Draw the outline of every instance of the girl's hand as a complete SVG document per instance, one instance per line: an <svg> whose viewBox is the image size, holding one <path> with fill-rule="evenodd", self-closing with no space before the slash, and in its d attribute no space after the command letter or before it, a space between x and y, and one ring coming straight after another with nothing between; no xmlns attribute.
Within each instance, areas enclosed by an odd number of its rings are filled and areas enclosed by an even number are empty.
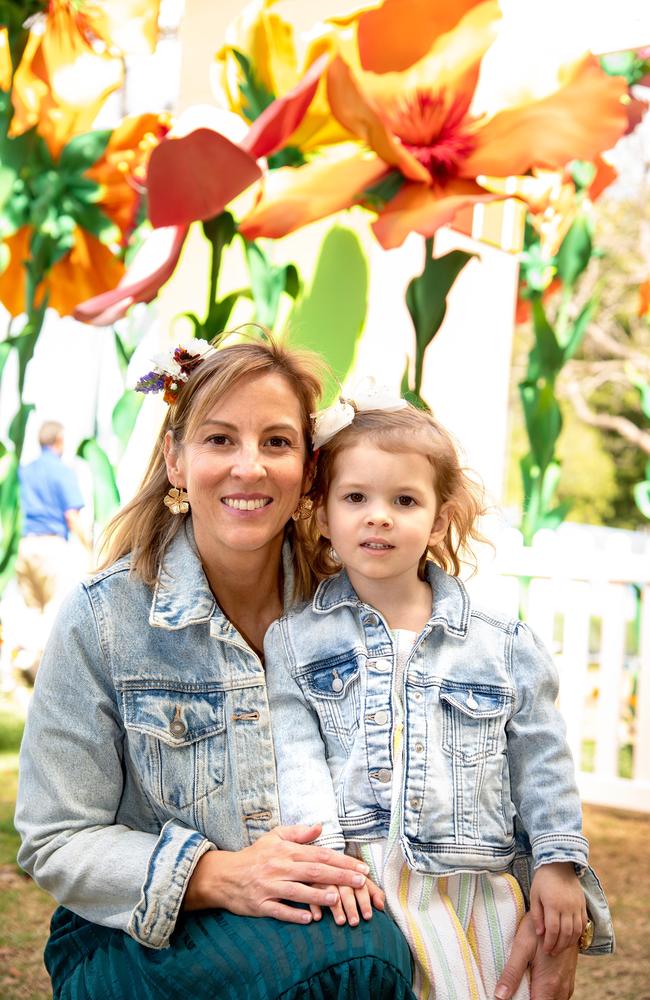
<svg viewBox="0 0 650 1000"><path fill-rule="evenodd" d="M259 838L253 845L236 852L211 850L200 858L189 880L183 903L184 909L224 908L236 914L252 916L268 916L294 923L309 923L313 919L310 910L288 904L293 903L321 906L332 906L337 904L337 887L346 886L361 889L365 884L368 867L358 860L329 849L311 845L321 832L321 825L278 827Z"/></svg>
<svg viewBox="0 0 650 1000"><path fill-rule="evenodd" d="M383 891L377 887L371 879L366 878L364 886L360 888L351 888L347 886L339 886L337 894L338 898L336 902L330 906L335 922L340 926L346 922L355 927L359 922L359 912L365 920L371 919L373 906L382 911L385 905L385 897ZM322 915L321 908L313 905L310 908L314 920L320 920ZM336 886L329 886L328 889L335 890Z"/></svg>
<svg viewBox="0 0 650 1000"><path fill-rule="evenodd" d="M556 956L569 947L577 944L588 919L584 894L580 886L573 863L547 863L536 869L533 878L530 899L530 911L533 918L536 932L539 937L543 937L543 949L546 954Z"/></svg>

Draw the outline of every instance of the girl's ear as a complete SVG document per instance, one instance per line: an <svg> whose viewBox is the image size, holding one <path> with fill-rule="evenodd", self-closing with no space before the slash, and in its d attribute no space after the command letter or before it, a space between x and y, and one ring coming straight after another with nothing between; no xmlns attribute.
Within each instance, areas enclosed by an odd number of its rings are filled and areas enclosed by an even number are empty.
<svg viewBox="0 0 650 1000"><path fill-rule="evenodd" d="M330 535L329 530L326 512L325 508L323 504L319 504L316 508L315 515L316 524L322 536L329 539Z"/></svg>
<svg viewBox="0 0 650 1000"><path fill-rule="evenodd" d="M181 488L185 488L183 467L180 450L174 441L171 431L167 431L165 435L163 451L166 465L168 480L175 486Z"/></svg>
<svg viewBox="0 0 650 1000"><path fill-rule="evenodd" d="M437 513L429 539L429 546L434 546L444 538L447 533L453 512L453 504L450 502L443 504Z"/></svg>

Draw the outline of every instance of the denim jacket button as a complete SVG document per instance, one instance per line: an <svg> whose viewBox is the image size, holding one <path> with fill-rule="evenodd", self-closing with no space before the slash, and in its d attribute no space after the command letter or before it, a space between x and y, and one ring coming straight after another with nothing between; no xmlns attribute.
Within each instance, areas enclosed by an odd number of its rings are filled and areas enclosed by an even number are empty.
<svg viewBox="0 0 650 1000"><path fill-rule="evenodd" d="M415 745L415 749L417 753L422 753L424 750L424 744L418 741Z"/></svg>
<svg viewBox="0 0 650 1000"><path fill-rule="evenodd" d="M379 659L374 662L374 668L381 672L388 672L391 668L391 661L387 659Z"/></svg>
<svg viewBox="0 0 650 1000"><path fill-rule="evenodd" d="M179 737L184 736L187 730L187 725L179 719L173 719L170 724L169 728L170 732L173 736Z"/></svg>
<svg viewBox="0 0 650 1000"><path fill-rule="evenodd" d="M411 808L416 809L418 809L420 805L420 799L418 798L413 798L411 799L409 805L410 803Z"/></svg>
<svg viewBox="0 0 650 1000"><path fill-rule="evenodd" d="M373 613L369 613L364 615L362 620L364 625L373 626L377 626L379 623L379 619L377 615Z"/></svg>
<svg viewBox="0 0 650 1000"><path fill-rule="evenodd" d="M421 702L423 697L422 693L420 691L416 691L413 696L415 701L417 702Z"/></svg>
<svg viewBox="0 0 650 1000"><path fill-rule="evenodd" d="M386 783L390 782L391 778L391 769L381 768L375 774L376 779L382 783Z"/></svg>
<svg viewBox="0 0 650 1000"><path fill-rule="evenodd" d="M389 717L387 711L381 710L376 712L374 716L374 720L375 724L381 726L385 725Z"/></svg>

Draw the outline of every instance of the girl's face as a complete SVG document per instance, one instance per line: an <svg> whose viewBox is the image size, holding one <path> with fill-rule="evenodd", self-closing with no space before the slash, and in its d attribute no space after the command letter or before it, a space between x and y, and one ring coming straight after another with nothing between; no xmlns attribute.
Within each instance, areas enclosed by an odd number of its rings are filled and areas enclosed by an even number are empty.
<svg viewBox="0 0 650 1000"><path fill-rule="evenodd" d="M205 566L218 565L232 557L234 553L257 552L262 549L280 548L285 526L296 506L303 484L306 458L299 401L288 380L276 372L241 379L207 414L191 439L178 448L168 436L164 445L169 482L187 489L197 547Z"/></svg>
<svg viewBox="0 0 650 1000"><path fill-rule="evenodd" d="M341 451L335 459L329 493L324 505L317 510L317 522L322 534L330 540L356 589L365 581L402 580L417 576L418 564L428 545L444 536L448 522L447 517L439 511L432 466L425 456L416 452L389 452L369 443L358 443Z"/></svg>

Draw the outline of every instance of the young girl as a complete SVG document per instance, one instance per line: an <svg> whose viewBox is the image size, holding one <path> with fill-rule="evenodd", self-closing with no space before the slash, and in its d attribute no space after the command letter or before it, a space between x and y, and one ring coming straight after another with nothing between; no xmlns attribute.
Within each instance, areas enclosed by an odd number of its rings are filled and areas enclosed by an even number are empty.
<svg viewBox="0 0 650 1000"><path fill-rule="evenodd" d="M530 837L535 869L529 904L546 953L556 954L577 941L587 924L585 901L578 879L587 864L588 845L581 832L581 809L562 721L556 709L557 677L550 657L526 625L472 606L459 576L460 556L471 538L479 539L475 521L482 510L482 494L461 468L451 436L429 415L399 400L380 410L371 402L342 401L316 418L315 447L320 448L312 496L313 560L322 580L311 603L284 616L266 633L265 650L283 823L324 823L320 844L358 854L369 865L371 878L385 890L387 907L408 939L415 962L414 992L421 998L491 999L525 906L520 887L507 871L515 855L514 818L517 814ZM367 890L348 890L332 908L336 921L355 923L372 915ZM526 981L515 994L517 1000L529 997Z"/></svg>

